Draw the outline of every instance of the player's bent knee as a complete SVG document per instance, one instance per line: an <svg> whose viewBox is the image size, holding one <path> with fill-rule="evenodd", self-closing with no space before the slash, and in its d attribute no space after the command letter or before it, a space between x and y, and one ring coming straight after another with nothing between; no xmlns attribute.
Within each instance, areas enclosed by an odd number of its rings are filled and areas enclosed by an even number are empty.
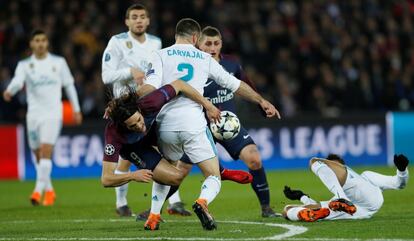
<svg viewBox="0 0 414 241"><path fill-rule="evenodd" d="M249 169L253 170L257 170L261 168L262 166L262 162L260 158L253 158L247 162L247 165Z"/></svg>

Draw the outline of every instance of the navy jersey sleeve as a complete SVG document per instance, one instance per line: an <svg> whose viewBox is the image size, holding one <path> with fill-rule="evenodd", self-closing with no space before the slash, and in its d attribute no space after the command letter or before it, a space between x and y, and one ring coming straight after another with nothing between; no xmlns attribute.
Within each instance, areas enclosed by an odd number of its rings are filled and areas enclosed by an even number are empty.
<svg viewBox="0 0 414 241"><path fill-rule="evenodd" d="M257 89L253 83L248 77L245 73L240 64L239 62L238 65L238 69L236 74L234 75L238 78L243 81L247 84L254 90L257 92Z"/></svg>
<svg viewBox="0 0 414 241"><path fill-rule="evenodd" d="M123 143L121 135L118 132L115 125L112 123L108 123L105 129L105 141L104 152L103 161L114 162L118 162L121 148L122 148Z"/></svg>
<svg viewBox="0 0 414 241"><path fill-rule="evenodd" d="M146 115L151 114L158 113L165 104L169 101L176 96L176 92L174 88L170 85L166 85L162 87L139 99L137 104L143 114Z"/></svg>

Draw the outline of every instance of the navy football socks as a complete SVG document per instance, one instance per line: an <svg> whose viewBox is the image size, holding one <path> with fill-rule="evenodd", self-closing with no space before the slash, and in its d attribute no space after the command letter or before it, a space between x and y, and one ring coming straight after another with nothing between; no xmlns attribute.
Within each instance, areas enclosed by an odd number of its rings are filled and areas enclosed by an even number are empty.
<svg viewBox="0 0 414 241"><path fill-rule="evenodd" d="M270 202L270 194L268 185L264 168L262 166L261 168L257 170L253 170L249 169L250 174L253 176L253 181L251 185L257 196L260 202L261 206L269 206Z"/></svg>

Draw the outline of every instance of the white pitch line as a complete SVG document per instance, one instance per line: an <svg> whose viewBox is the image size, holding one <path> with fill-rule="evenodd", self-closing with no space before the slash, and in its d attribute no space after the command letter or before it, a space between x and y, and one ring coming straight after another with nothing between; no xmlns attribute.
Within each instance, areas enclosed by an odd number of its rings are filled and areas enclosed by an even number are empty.
<svg viewBox="0 0 414 241"><path fill-rule="evenodd" d="M48 241L50 240L65 241L80 240L78 241L89 240L121 241L138 240L202 240L221 241L244 240L281 240L301 234L308 230L306 227L294 225L287 224L269 223L261 222L239 221L234 221L228 220L226 221L216 221L219 223L228 223L248 225L263 225L271 227L280 227L288 230L287 232L279 234L273 236L252 238L219 238L197 237L141 237L121 238L115 237L87 238L83 237L75 238L49 238L43 237L27 239L30 240ZM126 221L131 222L131 219L64 219L62 220L18 220L4 221L0 223L5 223L22 224L38 222L71 222L75 223L94 222L122 222ZM194 219L192 220L171 220L166 222L197 222L199 221ZM8 241L21 240L21 238L0 238L1 241Z"/></svg>

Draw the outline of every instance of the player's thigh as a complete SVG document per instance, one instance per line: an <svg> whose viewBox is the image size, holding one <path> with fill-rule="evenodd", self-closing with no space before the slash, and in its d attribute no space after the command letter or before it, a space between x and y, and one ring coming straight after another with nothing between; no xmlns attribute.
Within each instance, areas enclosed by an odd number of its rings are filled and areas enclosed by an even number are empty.
<svg viewBox="0 0 414 241"><path fill-rule="evenodd" d="M31 150L38 150L39 153L38 154L40 155L40 149L39 151L40 145L40 121L36 119L34 119L28 118L27 121L26 125L27 129L28 143ZM37 156L35 156L38 158L41 156Z"/></svg>
<svg viewBox="0 0 414 241"><path fill-rule="evenodd" d="M242 149L242 150L240 154L240 159L247 165L249 169L253 170L257 170L261 168L262 167L262 163L258 148L257 147L255 144L251 144L246 146Z"/></svg>
<svg viewBox="0 0 414 241"><path fill-rule="evenodd" d="M161 160L158 164L153 171L153 178L156 182L164 184L169 185L177 186L181 184L182 181L185 176L185 173L175 166L170 163L166 160L165 159L161 159Z"/></svg>
<svg viewBox="0 0 414 241"><path fill-rule="evenodd" d="M182 132L180 136L182 140L186 140L183 143L183 149L185 153L189 158L191 162L196 164L213 158L217 156L217 150L210 130L207 127L205 130L196 132Z"/></svg>
<svg viewBox="0 0 414 241"><path fill-rule="evenodd" d="M177 161L178 160L182 157L184 153L181 142L180 141L180 132L174 131L160 131L158 134L158 147L167 160L173 161Z"/></svg>
<svg viewBox="0 0 414 241"><path fill-rule="evenodd" d="M316 162L323 164L326 164L335 174L338 179L339 183L343 186L345 183L347 179L348 174L347 170L345 166L335 161L327 160L322 160L313 158L310 162L310 165L312 165Z"/></svg>
<svg viewBox="0 0 414 241"><path fill-rule="evenodd" d="M197 165L200 169L205 177L212 176L210 175L217 176L219 179L220 177L219 164L217 157L214 157L207 160L197 163Z"/></svg>
<svg viewBox="0 0 414 241"><path fill-rule="evenodd" d="M62 126L62 120L60 119L47 119L42 121L41 121L39 130L40 132L40 143L43 144L55 145L56 142L58 137L59 137Z"/></svg>
<svg viewBox="0 0 414 241"><path fill-rule="evenodd" d="M253 140L250 136L245 128L241 127L239 134L234 138L230 140L221 140L215 139L216 141L222 145L234 160L242 159L242 153L243 149L247 146L252 145L250 144L255 144Z"/></svg>

